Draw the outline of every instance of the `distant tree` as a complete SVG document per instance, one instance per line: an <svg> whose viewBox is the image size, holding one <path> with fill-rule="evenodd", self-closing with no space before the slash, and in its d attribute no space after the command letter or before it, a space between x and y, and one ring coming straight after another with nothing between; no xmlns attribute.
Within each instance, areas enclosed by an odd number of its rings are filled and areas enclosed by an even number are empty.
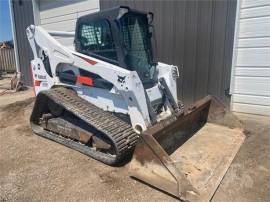
<svg viewBox="0 0 270 202"><path fill-rule="evenodd" d="M2 48L6 48L13 49L14 47L14 45L13 40L9 40L11 41L6 41L0 42L0 46L1 50Z"/></svg>

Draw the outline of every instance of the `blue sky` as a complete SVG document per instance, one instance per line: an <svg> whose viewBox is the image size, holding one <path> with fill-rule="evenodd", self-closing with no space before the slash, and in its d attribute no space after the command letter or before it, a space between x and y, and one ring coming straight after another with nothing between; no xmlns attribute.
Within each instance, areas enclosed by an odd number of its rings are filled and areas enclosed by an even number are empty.
<svg viewBox="0 0 270 202"><path fill-rule="evenodd" d="M0 0L0 42L5 41L11 40L12 38L12 33L9 9L9 1L7 0Z"/></svg>

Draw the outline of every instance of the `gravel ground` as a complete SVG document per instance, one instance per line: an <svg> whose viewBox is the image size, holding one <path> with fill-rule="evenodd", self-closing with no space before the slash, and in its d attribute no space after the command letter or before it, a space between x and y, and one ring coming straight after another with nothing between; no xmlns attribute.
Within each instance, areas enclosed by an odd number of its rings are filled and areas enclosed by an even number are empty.
<svg viewBox="0 0 270 202"><path fill-rule="evenodd" d="M129 166L119 167L109 167L75 151L53 142L42 138L32 134L29 124L29 118L34 99L32 93L26 91L19 96L21 101L14 100L14 95L6 95L0 96L0 197L0 201L111 201L177 201L176 199L148 186L130 178L127 171ZM247 127L248 133L245 141L211 201L270 201L270 118L257 116L245 115L239 115Z"/></svg>

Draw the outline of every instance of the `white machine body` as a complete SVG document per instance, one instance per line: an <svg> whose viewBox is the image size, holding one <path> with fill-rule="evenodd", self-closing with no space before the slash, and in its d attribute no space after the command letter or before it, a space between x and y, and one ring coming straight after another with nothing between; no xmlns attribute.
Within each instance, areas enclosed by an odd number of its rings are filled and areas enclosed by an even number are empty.
<svg viewBox="0 0 270 202"><path fill-rule="evenodd" d="M163 93L159 82L154 86L148 89L145 89L136 71L130 71L121 67L112 64L75 51L68 48L59 43L56 39L40 26L31 25L26 30L28 38L35 58L31 61L31 67L33 78L33 84L36 95L40 92L60 85L64 85L74 89L79 96L100 108L107 111L125 114L129 115L132 126L136 132L140 133L148 128L151 124L149 113L149 108L147 104L147 96L151 104L158 100L162 100ZM73 72L76 76L80 76L78 69L79 68L97 75L113 84L113 88L110 90L92 87L78 82L74 85L62 83L57 75L57 71L62 70L68 70ZM177 91L176 80L179 76L178 67L159 62L156 68L156 75L159 79L164 78L172 96L175 102L177 102ZM158 114L157 121L163 120L173 113L169 105L165 103L161 113ZM44 65L44 57L48 57L51 74L50 76Z"/></svg>

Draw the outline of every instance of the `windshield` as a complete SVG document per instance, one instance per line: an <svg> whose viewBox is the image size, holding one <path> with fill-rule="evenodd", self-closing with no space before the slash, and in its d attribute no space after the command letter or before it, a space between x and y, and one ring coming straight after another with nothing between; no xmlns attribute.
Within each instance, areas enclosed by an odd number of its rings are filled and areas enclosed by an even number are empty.
<svg viewBox="0 0 270 202"><path fill-rule="evenodd" d="M108 21L103 19L104 20L92 21L94 22L81 23L79 27L78 36L78 38L80 42L81 47L81 51L86 54L91 54L91 53L95 55L110 59L112 61L117 61L117 57L116 48L112 35L111 29Z"/></svg>
<svg viewBox="0 0 270 202"><path fill-rule="evenodd" d="M126 51L125 57L125 61L129 69L135 70L138 74L143 83L143 84L152 83L154 75L155 69L155 65L153 61L152 49L151 40L151 35L148 30L148 18L144 15L126 14L120 19L122 36L123 36L124 44Z"/></svg>

